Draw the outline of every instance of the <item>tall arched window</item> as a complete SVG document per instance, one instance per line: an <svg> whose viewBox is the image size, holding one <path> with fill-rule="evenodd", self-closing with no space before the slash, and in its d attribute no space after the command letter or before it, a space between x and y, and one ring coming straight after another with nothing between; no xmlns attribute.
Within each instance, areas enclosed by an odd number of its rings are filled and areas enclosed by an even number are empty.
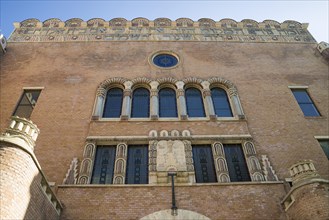
<svg viewBox="0 0 329 220"><path fill-rule="evenodd" d="M185 90L186 103L187 109L187 113L189 117L205 117L205 113L204 109L202 96L200 91L198 89L194 88L189 88Z"/></svg>
<svg viewBox="0 0 329 220"><path fill-rule="evenodd" d="M177 109L176 94L174 90L169 88L164 88L159 91L159 117L177 117Z"/></svg>
<svg viewBox="0 0 329 220"><path fill-rule="evenodd" d="M233 117L229 101L225 90L220 88L214 88L212 89L211 90L211 95L215 112L215 114L219 117Z"/></svg>
<svg viewBox="0 0 329 220"><path fill-rule="evenodd" d="M105 118L119 118L121 114L122 104L123 96L123 92L121 89L117 88L113 88L108 90L104 107L103 116Z"/></svg>
<svg viewBox="0 0 329 220"><path fill-rule="evenodd" d="M139 88L134 90L132 100L132 104L131 117L134 118L147 118L149 117L150 101L150 94L148 90L144 88Z"/></svg>

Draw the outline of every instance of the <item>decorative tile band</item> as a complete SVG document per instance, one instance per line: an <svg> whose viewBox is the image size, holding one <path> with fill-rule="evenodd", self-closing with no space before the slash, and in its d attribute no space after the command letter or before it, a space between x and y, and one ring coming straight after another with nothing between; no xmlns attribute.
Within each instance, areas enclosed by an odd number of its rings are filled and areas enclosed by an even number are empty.
<svg viewBox="0 0 329 220"><path fill-rule="evenodd" d="M49 19L43 22L36 19L28 19L19 23L14 23L15 29L8 42L59 42L104 41L216 41L239 42L281 42L304 43L317 43L307 29L308 24L302 24L295 21L286 21L281 23L271 20L266 20L259 23L253 20L247 19L237 22L231 19L223 19L217 22L211 19L203 18L196 21L186 18L180 18L175 21L165 18L160 18L150 21L144 18L136 18L131 21L121 18L115 18L109 21L101 19L91 19L86 22L77 18L73 18L64 22L58 19Z"/></svg>

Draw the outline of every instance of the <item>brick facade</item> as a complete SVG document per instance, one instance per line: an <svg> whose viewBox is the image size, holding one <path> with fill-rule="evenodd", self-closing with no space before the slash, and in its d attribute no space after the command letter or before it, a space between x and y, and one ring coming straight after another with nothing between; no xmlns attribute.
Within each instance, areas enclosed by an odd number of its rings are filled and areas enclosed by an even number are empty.
<svg viewBox="0 0 329 220"><path fill-rule="evenodd" d="M127 185L84 185L77 180L85 175L91 175L97 145L140 144L151 145L152 141L178 140L192 144L236 143L243 147L250 174L259 173L259 179L240 183L195 183L193 169L184 183L178 184L176 195L178 208L199 213L211 219L308 219L315 216L325 219L329 213L322 211L314 213L308 210L326 206L325 182L308 185L295 190L292 194L297 199L286 212L283 200L292 189L285 180L290 177L289 167L301 160L311 160L322 179L329 179L329 162L315 136L329 137L328 71L328 62L323 58L311 36L303 24L287 22L281 25L281 34L268 39L261 35L252 40L253 34L247 34L257 27L265 33L266 25L248 26L246 21L237 24L233 43L228 38L208 40L200 38L210 21L201 21L192 25L201 35L194 34L197 40L166 40L170 27L163 27L164 33L151 32L159 25L166 24L167 20L152 22L147 26L139 27L150 31L151 40L107 40L106 35L82 35L83 28L91 28L79 20L71 20L66 23L51 23L59 34L52 38L48 33L48 21L43 23L33 20L16 24L16 30L8 44L7 53L1 56L0 127L1 132L5 131L24 89L39 88L41 92L30 118L41 131L35 146L34 153L47 180L55 184L55 195L63 205L62 219L139 219L158 211L171 209L171 184ZM129 118L105 119L100 116L95 117L101 85L106 84L105 90L114 85L132 88L124 90L125 94L131 94L136 86L143 86L149 89L154 96L157 92L153 84L169 85L177 90L177 96L184 96L184 88L180 90L176 88L177 81L189 86L195 86L202 91L207 117L194 119L180 117L176 119L133 119ZM1 194L5 193L7 199L16 202L16 193L27 199L25 203L32 206L26 218L42 219L46 209L47 218L56 219L56 210L46 202L45 194L40 188L43 177L28 153L4 143L0 148L2 176ZM216 77L228 81L232 88L226 88L229 95L234 87L237 99L229 98L232 106L234 101L241 104L242 116L233 109L234 117L226 118L210 117L206 97L210 90L205 89L208 85L218 85L210 80ZM305 87L320 113L321 117L305 117L291 91L290 86ZM179 63L176 67L167 69L159 68L152 64L152 56L160 51L166 51L179 56ZM134 21L123 23L122 19L103 26L108 33L117 29L112 24L120 24L124 30L135 31ZM19 206L14 204L1 209L1 217ZM213 24L214 31L226 30L223 22ZM76 39L64 33L75 33L75 23L81 25ZM251 142L255 152L248 153L244 147L245 142ZM90 143L96 146L93 153L87 154L85 146ZM289 27L300 31L298 36L288 36ZM14 218L25 218L19 208ZM116 78L122 78L124 82L110 83ZM179 31L178 21L170 23ZM14 185L13 192L6 189ZM217 167L216 172L222 172L221 167ZM182 151L187 157L190 152ZM189 135L182 136L186 130ZM13 182L17 177L22 180ZM31 194L31 199L25 196ZM178 173L183 176L187 173Z"/></svg>

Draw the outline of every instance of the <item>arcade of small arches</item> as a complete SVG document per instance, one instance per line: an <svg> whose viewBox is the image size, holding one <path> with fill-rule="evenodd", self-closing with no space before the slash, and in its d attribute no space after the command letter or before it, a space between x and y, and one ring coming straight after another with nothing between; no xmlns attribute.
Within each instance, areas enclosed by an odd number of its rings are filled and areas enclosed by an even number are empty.
<svg viewBox="0 0 329 220"><path fill-rule="evenodd" d="M178 80L170 77L154 80L143 77L130 80L123 78L111 78L102 82L97 89L95 105L93 115L94 120L102 119L127 120L133 119L146 120L159 120L163 119L178 120L196 119L201 120L213 120L220 119L224 120L241 119L245 118L236 87L228 80L219 77L215 77L205 80L193 77L186 78L182 80Z"/></svg>

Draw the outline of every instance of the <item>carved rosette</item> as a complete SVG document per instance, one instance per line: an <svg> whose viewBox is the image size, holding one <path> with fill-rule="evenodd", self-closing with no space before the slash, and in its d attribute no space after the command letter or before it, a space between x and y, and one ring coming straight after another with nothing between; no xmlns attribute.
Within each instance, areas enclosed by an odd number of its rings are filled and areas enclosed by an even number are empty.
<svg viewBox="0 0 329 220"><path fill-rule="evenodd" d="M116 147L116 156L114 169L113 184L124 184L125 182L126 169L127 159L127 144L125 143L119 143Z"/></svg>
<svg viewBox="0 0 329 220"><path fill-rule="evenodd" d="M212 144L212 148L215 165L216 172L217 176L217 181L220 182L230 182L230 180L227 163L225 157L224 149L222 143L220 142L216 142Z"/></svg>
<svg viewBox="0 0 329 220"><path fill-rule="evenodd" d="M92 171L94 163L94 160L96 148L95 143L91 142L87 142L85 146L83 155L83 159L81 163L80 171L79 173L78 184L89 184L91 179Z"/></svg>
<svg viewBox="0 0 329 220"><path fill-rule="evenodd" d="M256 155L256 152L254 144L250 141L247 141L243 143L243 147L247 163L249 171L252 181L264 181L265 179L261 168L260 163Z"/></svg>

